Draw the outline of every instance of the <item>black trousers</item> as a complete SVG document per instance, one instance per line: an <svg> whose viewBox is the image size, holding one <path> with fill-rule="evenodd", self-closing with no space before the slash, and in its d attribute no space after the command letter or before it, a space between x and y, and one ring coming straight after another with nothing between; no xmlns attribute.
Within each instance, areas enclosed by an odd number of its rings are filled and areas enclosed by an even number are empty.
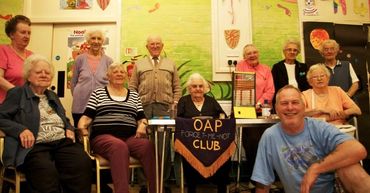
<svg viewBox="0 0 370 193"><path fill-rule="evenodd" d="M75 143L69 138L65 138L60 140L54 141L49 143L35 144L33 148L26 157L21 169L25 174L28 183L32 193L91 193L92 166L91 161L87 154L85 153L81 144Z"/></svg>

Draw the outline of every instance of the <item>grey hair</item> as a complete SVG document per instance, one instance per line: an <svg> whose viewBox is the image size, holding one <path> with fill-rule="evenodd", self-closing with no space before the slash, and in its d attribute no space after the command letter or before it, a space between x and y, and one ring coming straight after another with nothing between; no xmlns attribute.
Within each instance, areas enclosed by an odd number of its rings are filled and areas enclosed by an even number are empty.
<svg viewBox="0 0 370 193"><path fill-rule="evenodd" d="M90 30L85 33L85 40L88 41L91 39L92 34L97 33L100 35L104 43L106 37L105 36L105 35L102 30L95 29L97 30Z"/></svg>
<svg viewBox="0 0 370 193"><path fill-rule="evenodd" d="M156 35L152 34L154 35L150 35L147 37L146 44L147 46L149 43L150 42L153 40L159 40L163 45L162 38L158 35Z"/></svg>
<svg viewBox="0 0 370 193"><path fill-rule="evenodd" d="M197 73L194 73L190 75L185 85L186 85L187 90L190 94L190 90L191 86L195 80L201 80L204 88L204 92L207 93L210 91L210 86L208 82L206 80L201 74Z"/></svg>
<svg viewBox="0 0 370 193"><path fill-rule="evenodd" d="M244 46L243 51L243 58L246 59L246 49L250 47L251 47L255 48L259 53L259 51L255 45L253 44L248 44Z"/></svg>
<svg viewBox="0 0 370 193"><path fill-rule="evenodd" d="M115 69L120 68L122 69L127 73L126 65L125 64L117 63L119 62L114 62L108 66L107 72L107 76L111 74Z"/></svg>
<svg viewBox="0 0 370 193"><path fill-rule="evenodd" d="M44 56L39 54L34 54L30 56L24 61L23 70L23 76L24 80L27 80L29 78L30 72L33 69L35 65L36 64L41 61L45 62L49 65L51 72L51 76L53 79L54 75L54 67L50 61Z"/></svg>
<svg viewBox="0 0 370 193"><path fill-rule="evenodd" d="M289 44L293 44L297 46L298 52L299 54L301 50L300 43L301 42L295 39L289 39L287 40L286 40L283 46L283 49L284 51Z"/></svg>
<svg viewBox="0 0 370 193"><path fill-rule="evenodd" d="M315 64L311 66L310 67L307 73L306 77L308 81L309 81L312 76L312 72L315 70L320 69L324 71L328 77L329 79L331 74L330 73L330 72L325 65L326 64L320 63L316 63L318 64Z"/></svg>
<svg viewBox="0 0 370 193"><path fill-rule="evenodd" d="M334 45L335 50L338 51L340 46L339 45L336 40L332 39L328 39L324 41L320 44L319 48L319 52L322 54L324 50L324 46L330 44Z"/></svg>

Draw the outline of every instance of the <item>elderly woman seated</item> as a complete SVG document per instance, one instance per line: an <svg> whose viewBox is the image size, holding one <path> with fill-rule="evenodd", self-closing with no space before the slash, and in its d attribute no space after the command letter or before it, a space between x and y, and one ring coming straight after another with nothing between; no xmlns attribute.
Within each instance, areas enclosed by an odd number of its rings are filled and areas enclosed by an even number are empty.
<svg viewBox="0 0 370 193"><path fill-rule="evenodd" d="M145 175L149 182L149 187L150 193L155 193L155 163L154 146L147 138L146 132L147 120L145 116L140 98L137 92L128 89L123 86L127 83L128 77L125 66L121 64L114 63L109 66L107 71L108 85L104 87L96 89L91 95L85 111L78 124L78 128L85 134L89 133L87 129L91 123L91 147L93 151L110 161L111 172L115 193L129 193L129 160L130 156L137 158L141 163L143 167Z"/></svg>
<svg viewBox="0 0 370 193"><path fill-rule="evenodd" d="M347 119L352 115L361 115L361 110L352 100L340 87L334 86L328 86L330 77L330 73L326 66L322 64L315 64L310 67L307 75L307 79L312 88L303 92L304 97L306 105L306 115L318 118L322 118L331 123L338 125L345 124Z"/></svg>
<svg viewBox="0 0 370 193"><path fill-rule="evenodd" d="M24 67L24 78L26 82L23 86L13 88L7 92L7 96L4 102L0 107L0 127L6 135L5 141L4 160L5 166L14 166L25 173L26 178L32 192L48 193L53 192L84 193L90 193L91 187L91 163L90 159L84 151L82 145L75 142L74 128L65 115L65 111L57 95L53 92L47 89L51 84L54 73L52 64L45 58L39 55L32 55L25 60Z"/></svg>
<svg viewBox="0 0 370 193"><path fill-rule="evenodd" d="M217 101L213 98L205 94L210 91L209 85L207 81L198 73L193 73L189 78L186 84L189 95L184 96L179 100L177 112L177 117L189 118L203 116L207 116L217 118L221 115L225 115L225 113ZM192 167L190 163L183 159L184 175L187 185L188 193L195 193L197 184L201 183L203 181L208 181L213 183L218 186L218 193L226 193L229 175L231 164L230 160L220 167L216 173L212 176L208 178L201 176L199 172Z"/></svg>

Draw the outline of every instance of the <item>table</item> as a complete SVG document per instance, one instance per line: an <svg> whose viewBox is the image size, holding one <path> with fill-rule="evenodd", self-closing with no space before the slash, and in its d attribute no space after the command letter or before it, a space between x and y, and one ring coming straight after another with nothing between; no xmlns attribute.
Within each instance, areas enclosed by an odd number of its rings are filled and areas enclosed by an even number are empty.
<svg viewBox="0 0 370 193"><path fill-rule="evenodd" d="M156 192L158 193L162 193L163 191L163 175L164 159L161 159L161 165L159 165L159 157L158 142L158 132L163 132L162 150L162 158L164 155L165 151L166 137L168 129L166 129L170 126L174 127L175 125L175 120L173 119L149 119L148 124L154 128L154 135L155 153L156 173ZM159 166L161 168L159 172Z"/></svg>
<svg viewBox="0 0 370 193"><path fill-rule="evenodd" d="M154 127L154 138L155 150L156 172L156 183L157 193L163 193L163 175L164 159L162 159L160 165L159 164L158 136L158 132L163 132L162 155L164 155L165 149L165 143L168 127L175 127L175 119L150 119L148 124ZM238 152L237 160L238 158L237 179L237 188L239 188L240 174L241 151L242 141L242 134L243 128L265 126L272 125L280 121L279 119L261 118L257 118L255 119L236 119L237 142ZM161 169L159 172L159 165Z"/></svg>

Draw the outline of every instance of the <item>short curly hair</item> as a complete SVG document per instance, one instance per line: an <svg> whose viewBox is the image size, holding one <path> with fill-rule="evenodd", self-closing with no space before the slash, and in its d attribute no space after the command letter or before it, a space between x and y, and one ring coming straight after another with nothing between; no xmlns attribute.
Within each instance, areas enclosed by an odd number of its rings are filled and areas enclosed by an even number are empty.
<svg viewBox="0 0 370 193"><path fill-rule="evenodd" d="M12 35L15 31L16 33L16 27L18 23L24 23L29 25L30 27L31 25L31 20L27 17L23 15L17 15L13 17L5 23L5 32L10 39L11 33Z"/></svg>
<svg viewBox="0 0 370 193"><path fill-rule="evenodd" d="M49 65L51 72L51 77L53 78L55 74L55 70L54 66L45 56L38 54L33 54L27 58L24 62L23 67L23 76L24 80L28 80L28 79L30 75L31 70L34 68L37 63L41 62L41 61L46 63Z"/></svg>
<svg viewBox="0 0 370 193"><path fill-rule="evenodd" d="M186 85L187 90L190 94L190 90L191 86L195 80L201 80L202 82L202 84L204 88L204 92L207 93L209 92L211 88L210 87L209 83L207 81L201 74L197 73L194 73L190 75L185 85Z"/></svg>

